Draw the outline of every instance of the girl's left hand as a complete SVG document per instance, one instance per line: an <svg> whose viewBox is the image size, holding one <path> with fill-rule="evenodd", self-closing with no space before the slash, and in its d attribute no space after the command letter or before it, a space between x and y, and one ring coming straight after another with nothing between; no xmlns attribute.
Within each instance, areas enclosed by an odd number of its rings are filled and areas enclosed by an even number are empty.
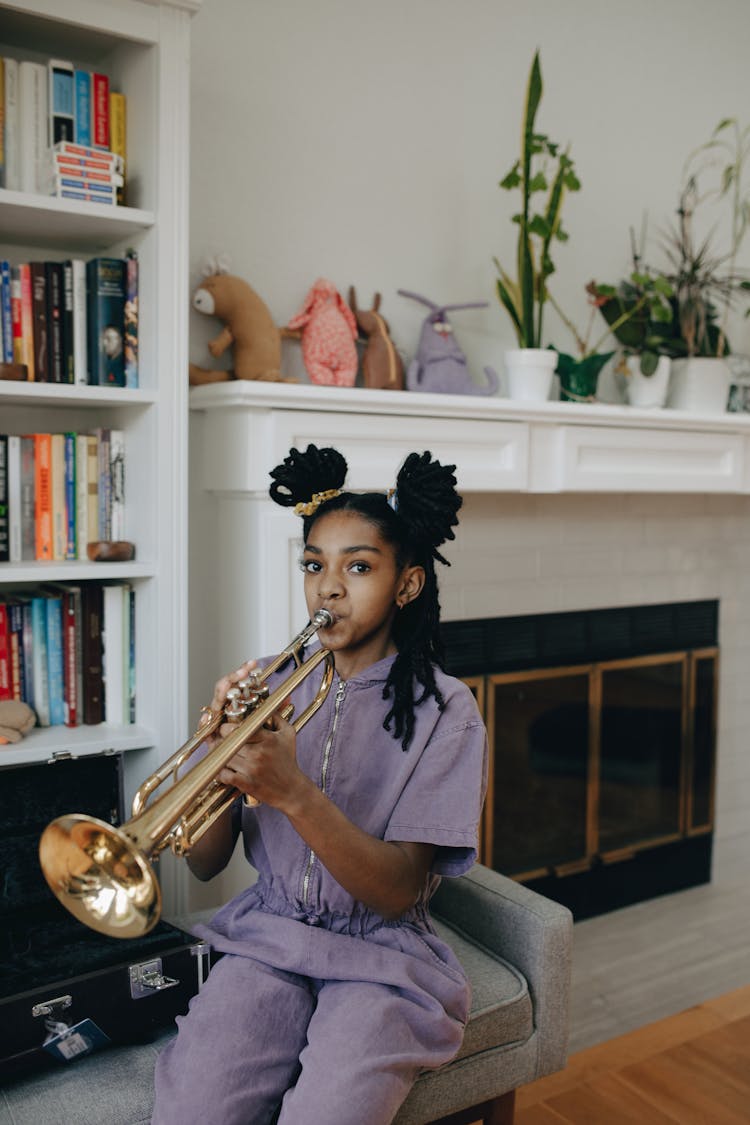
<svg viewBox="0 0 750 1125"><path fill-rule="evenodd" d="M296 760L296 733L291 723L287 721L277 712L269 719L269 726L262 728L249 738L224 770L219 773L218 779L222 784L231 785L262 803L279 808L294 798L309 780L298 767ZM230 724L226 724L227 734L235 728ZM226 732L222 725L221 734Z"/></svg>

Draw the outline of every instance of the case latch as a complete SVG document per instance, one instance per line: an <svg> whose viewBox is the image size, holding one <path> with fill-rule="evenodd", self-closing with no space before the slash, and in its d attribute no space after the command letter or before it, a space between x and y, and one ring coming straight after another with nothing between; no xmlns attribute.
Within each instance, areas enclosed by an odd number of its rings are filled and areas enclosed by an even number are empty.
<svg viewBox="0 0 750 1125"><path fill-rule="evenodd" d="M72 997L69 995L64 995L41 1002L32 1007L32 1016L35 1018L42 1017L52 1017L57 1018L61 1012L69 1008L72 1004Z"/></svg>
<svg viewBox="0 0 750 1125"><path fill-rule="evenodd" d="M162 963L161 958L157 958L140 964L130 965L129 970L131 999L139 999L153 995L157 992L179 985L179 980L165 976L162 972Z"/></svg>

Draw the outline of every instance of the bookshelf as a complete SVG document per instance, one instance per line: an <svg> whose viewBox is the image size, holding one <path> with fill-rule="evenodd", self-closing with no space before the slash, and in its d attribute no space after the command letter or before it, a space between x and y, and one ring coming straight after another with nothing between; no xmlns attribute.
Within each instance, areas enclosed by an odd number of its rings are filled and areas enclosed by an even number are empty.
<svg viewBox="0 0 750 1125"><path fill-rule="evenodd" d="M39 61L63 57L84 69L103 71L126 97L128 113L127 206L113 207L0 189L0 257L16 262L69 257L122 256L133 246L140 263L139 389L0 381L0 433L87 431L99 426L123 429L126 443L125 536L136 544L136 558L130 563L56 562L0 563L0 593L25 590L45 582L125 579L136 591L136 723L118 727L109 724L38 728L17 745L0 749L0 768L21 763L47 763L59 756L123 751L126 808L141 781L187 737L187 406L189 70L190 18L200 0L30 0L0 1L0 55Z"/></svg>

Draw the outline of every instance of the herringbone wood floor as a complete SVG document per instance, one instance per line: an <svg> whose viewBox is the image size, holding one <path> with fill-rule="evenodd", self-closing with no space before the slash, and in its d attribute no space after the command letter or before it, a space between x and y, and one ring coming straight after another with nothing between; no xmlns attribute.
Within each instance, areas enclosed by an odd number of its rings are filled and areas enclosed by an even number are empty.
<svg viewBox="0 0 750 1125"><path fill-rule="evenodd" d="M750 985L573 1055L565 1070L518 1090L515 1125L748 1125L750 1121Z"/></svg>

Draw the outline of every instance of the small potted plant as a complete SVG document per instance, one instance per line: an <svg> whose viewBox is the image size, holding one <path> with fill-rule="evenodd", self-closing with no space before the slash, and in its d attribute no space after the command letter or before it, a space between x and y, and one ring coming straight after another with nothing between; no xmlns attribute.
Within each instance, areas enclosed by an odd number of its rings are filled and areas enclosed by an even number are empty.
<svg viewBox="0 0 750 1125"><path fill-rule="evenodd" d="M508 351L505 356L510 397L544 399L548 397L556 362L555 355L542 346L545 304L548 298L547 278L555 271L552 256L552 241L565 241L567 236L561 225L561 210L566 191L577 191L580 187L570 155L548 137L535 131L535 122L543 90L539 51L534 56L529 74L522 126L521 154L499 185L506 191L520 190L522 208L512 218L517 225L516 270L515 278L494 258L498 276L496 286L499 300L510 317L519 347ZM537 195L544 195L543 207L536 211L533 198Z"/></svg>

